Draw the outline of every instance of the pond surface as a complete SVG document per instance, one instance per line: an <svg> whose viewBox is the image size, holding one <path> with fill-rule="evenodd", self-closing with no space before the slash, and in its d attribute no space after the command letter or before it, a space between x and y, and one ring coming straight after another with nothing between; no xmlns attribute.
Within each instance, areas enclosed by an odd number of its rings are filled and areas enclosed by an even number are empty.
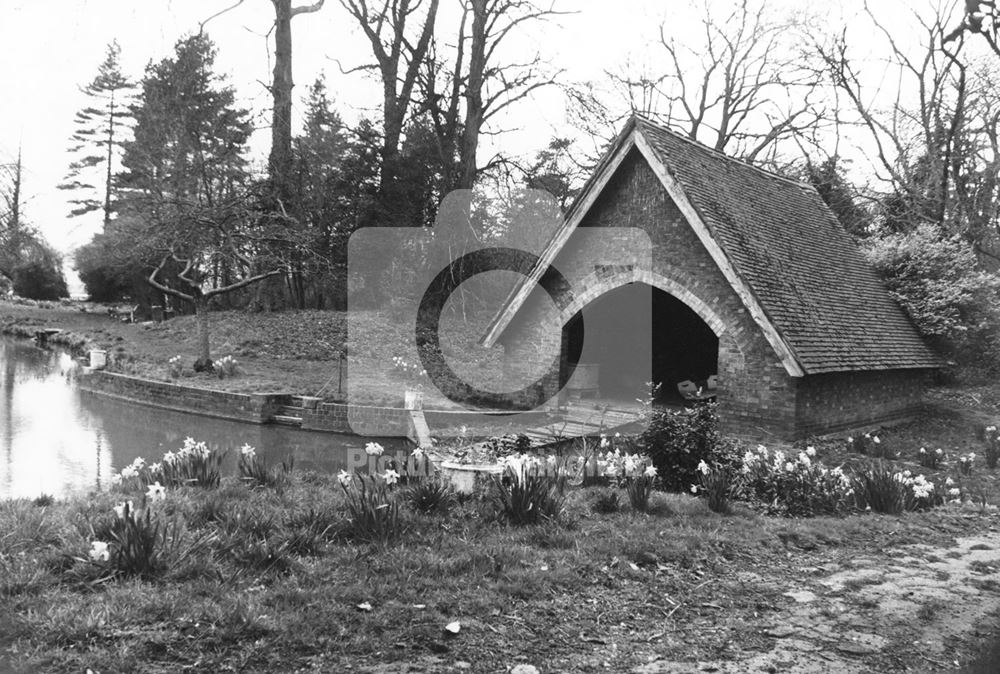
<svg viewBox="0 0 1000 674"><path fill-rule="evenodd" d="M207 443L214 451L231 449L227 468L234 472L238 450L245 443L255 447L271 464L290 456L294 458L296 468L335 472L347 467L350 456L363 456L363 446L371 438L297 430L293 428L235 422L123 402L79 390L74 383L79 366L67 353L39 349L29 341L0 338L0 498L35 497L43 493L59 497L108 487L110 475L140 456L155 462L168 450L177 450L188 436ZM389 449L403 449L405 441L380 441Z"/></svg>

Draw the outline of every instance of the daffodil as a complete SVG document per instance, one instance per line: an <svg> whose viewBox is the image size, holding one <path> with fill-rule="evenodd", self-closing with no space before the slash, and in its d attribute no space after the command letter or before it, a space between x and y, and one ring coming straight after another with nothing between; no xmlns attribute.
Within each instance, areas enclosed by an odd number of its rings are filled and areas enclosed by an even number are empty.
<svg viewBox="0 0 1000 674"><path fill-rule="evenodd" d="M384 474L384 478L387 485L393 485L397 483L400 477L399 473L392 469L387 469Z"/></svg>
<svg viewBox="0 0 1000 674"><path fill-rule="evenodd" d="M91 548L88 554L91 560L95 562L101 562L108 561L110 556L107 542L99 541L93 541L91 544Z"/></svg>
<svg viewBox="0 0 1000 674"><path fill-rule="evenodd" d="M646 477L653 478L657 477L657 471L656 466L650 465L645 468L644 474Z"/></svg>
<svg viewBox="0 0 1000 674"><path fill-rule="evenodd" d="M349 486L353 480L352 475L345 470L341 470L338 474L338 480L340 484L344 487Z"/></svg>
<svg viewBox="0 0 1000 674"><path fill-rule="evenodd" d="M242 446L240 450L242 456L247 459L251 459L255 458L255 448L251 446L247 443Z"/></svg>
<svg viewBox="0 0 1000 674"><path fill-rule="evenodd" d="M380 456L383 454L384 450L383 446L376 442L370 442L366 444L365 449L366 454L370 456Z"/></svg>
<svg viewBox="0 0 1000 674"><path fill-rule="evenodd" d="M113 509L116 515L119 519L123 519L129 514L133 513L133 502L130 500L125 502L119 502Z"/></svg>
<svg viewBox="0 0 1000 674"><path fill-rule="evenodd" d="M148 486L146 495L149 500L156 501L166 499L166 489L157 481Z"/></svg>

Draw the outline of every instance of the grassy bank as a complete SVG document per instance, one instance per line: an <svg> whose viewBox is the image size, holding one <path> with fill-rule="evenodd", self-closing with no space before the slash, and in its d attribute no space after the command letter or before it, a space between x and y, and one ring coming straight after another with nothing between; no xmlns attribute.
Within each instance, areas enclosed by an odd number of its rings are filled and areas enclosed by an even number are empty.
<svg viewBox="0 0 1000 674"><path fill-rule="evenodd" d="M940 671L966 661L977 651L1000 601L997 512L968 503L894 517L868 514L798 520L764 516L742 504L726 517L709 511L704 501L689 495L655 493L647 513L607 505L608 487L570 488L558 519L529 527L508 525L487 496L462 499L434 515L415 510L404 486L394 486L400 534L382 542L365 542L336 477L294 472L276 488L253 488L231 477L216 488L178 487L147 501L141 486L52 503L45 500L0 502L0 638L11 664L25 671L173 672L404 671L407 662L424 671L503 671L523 662L545 671L682 671L699 663L725 671L776 671L789 663L812 662L826 671ZM90 560L92 541L114 535L115 506L126 499L170 530L157 562L135 576L109 576L107 563Z"/></svg>
<svg viewBox="0 0 1000 674"><path fill-rule="evenodd" d="M183 316L161 323L130 324L109 318L103 306L86 303L25 305L0 300L0 333L31 337L38 328L60 328L68 333L55 341L77 349L97 348L109 351L112 370L160 380L172 380L169 360L180 355L183 367L177 380L181 384L246 393L277 391L336 398L339 372L338 355L347 347L347 314L339 311L289 311L273 313L249 313L238 311L220 311L211 313L211 347L214 360L230 355L238 360L238 375L226 378L193 372L191 366L197 357L197 327L193 316ZM402 405L407 375L392 364L395 356L417 363L417 354L408 352L404 345L413 343L412 327L371 312L358 312L354 319L360 336L355 345L355 355L361 365L352 375L352 399L362 403ZM477 329L467 326L456 332L456 338L444 342L445 351L458 367L474 367L478 371L499 372L502 353L476 346ZM457 405L435 391L427 391L426 406L449 409Z"/></svg>

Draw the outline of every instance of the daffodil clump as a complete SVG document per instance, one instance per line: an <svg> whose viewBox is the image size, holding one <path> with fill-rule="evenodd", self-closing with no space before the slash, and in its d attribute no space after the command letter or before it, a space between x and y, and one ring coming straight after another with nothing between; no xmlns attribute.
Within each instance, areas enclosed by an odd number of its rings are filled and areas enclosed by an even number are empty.
<svg viewBox="0 0 1000 674"><path fill-rule="evenodd" d="M348 531L354 539L366 542L386 543L398 537L402 530L397 486L403 476L395 467L388 467L383 472L367 475L357 474L342 470L338 473L338 481L345 495L348 512ZM366 454L373 457L381 457L385 450L379 443L371 442L366 445ZM424 452L418 448L413 451L421 458Z"/></svg>
<svg viewBox="0 0 1000 674"><path fill-rule="evenodd" d="M868 432L855 438L850 436L847 439L848 451L860 453L874 458L883 459L895 459L899 457L899 453L895 451L876 434Z"/></svg>
<svg viewBox="0 0 1000 674"><path fill-rule="evenodd" d="M898 471L892 465L882 462L876 462L865 468L856 472L853 479L858 507L880 513L897 514L905 511L922 510L942 504L945 496L939 493L935 485L923 475L914 475L908 470Z"/></svg>
<svg viewBox="0 0 1000 674"><path fill-rule="evenodd" d="M958 465L960 473L965 476L968 476L972 474L976 457L975 453L971 452L967 454L959 456L959 463Z"/></svg>
<svg viewBox="0 0 1000 674"><path fill-rule="evenodd" d="M144 486L156 481L166 486L173 487L184 485L206 487L217 487L221 479L221 466L228 452L213 451L205 442L200 442L188 437L178 451L167 451L159 462L148 463L141 457L137 457L133 462L111 477L112 485L127 489L134 486Z"/></svg>
<svg viewBox="0 0 1000 674"><path fill-rule="evenodd" d="M256 449L248 444L244 444L240 449L238 464L238 471L241 479L252 487L267 487L274 488L280 491L286 484L294 466L294 460L290 457L282 461L280 466L276 469L269 468L265 459L257 454Z"/></svg>
<svg viewBox="0 0 1000 674"><path fill-rule="evenodd" d="M78 561L88 564L89 568L84 574L100 579L119 577L153 578L201 549L207 542L207 537L187 539L182 523L175 517L167 515L161 505L167 498L167 489L155 481L148 486L140 508L131 500L120 502L112 508L114 516L109 523L99 525L99 530L90 524L91 543L85 557L77 557Z"/></svg>
<svg viewBox="0 0 1000 674"><path fill-rule="evenodd" d="M600 473L612 483L624 488L634 509L644 511L648 509L650 496L657 480L657 469L650 458L644 454L624 452L616 446L613 452L610 448L614 443L606 437L601 436L601 447L608 450L602 454L598 453L595 459Z"/></svg>
<svg viewBox="0 0 1000 674"><path fill-rule="evenodd" d="M391 359L392 371L406 381L422 381L426 376L426 370L418 362L410 362L400 356L395 356Z"/></svg>
<svg viewBox="0 0 1000 674"><path fill-rule="evenodd" d="M740 487L739 475L728 465L718 465L711 467L704 461L700 461L697 467L699 478L699 484L690 486L692 493L701 495L707 498L709 509L714 512L725 514L731 511L731 501L738 495Z"/></svg>
<svg viewBox="0 0 1000 674"><path fill-rule="evenodd" d="M558 519L563 510L566 481L565 467L556 457L551 456L544 460L537 456L529 454L505 456L499 463L503 470L502 475L493 477L490 493L490 498L499 517L515 525L531 524Z"/></svg>
<svg viewBox="0 0 1000 674"><path fill-rule="evenodd" d="M213 362L213 368L219 378L233 377L238 374L238 362L230 354L220 359Z"/></svg>
<svg viewBox="0 0 1000 674"><path fill-rule="evenodd" d="M170 378L175 379L179 378L183 371L183 363L180 355L172 356L168 361L168 374Z"/></svg>
<svg viewBox="0 0 1000 674"><path fill-rule="evenodd" d="M996 468L1000 457L1000 431L996 425L989 425L984 430L985 452L985 459L987 467L992 470Z"/></svg>
<svg viewBox="0 0 1000 674"><path fill-rule="evenodd" d="M810 516L839 513L849 507L853 490L852 482L840 467L830 469L815 459L816 450L810 446L796 455L779 450L770 451L762 444L744 454L740 470L745 489L749 494L766 504L771 510L794 516Z"/></svg>
<svg viewBox="0 0 1000 674"><path fill-rule="evenodd" d="M930 451L923 447L918 450L918 458L921 466L932 470L938 470L946 457L944 451L940 448Z"/></svg>

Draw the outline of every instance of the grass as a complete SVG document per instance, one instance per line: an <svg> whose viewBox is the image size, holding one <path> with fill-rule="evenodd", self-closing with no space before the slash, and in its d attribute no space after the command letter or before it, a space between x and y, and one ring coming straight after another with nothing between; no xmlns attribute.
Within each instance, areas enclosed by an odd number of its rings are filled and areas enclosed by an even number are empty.
<svg viewBox="0 0 1000 674"><path fill-rule="evenodd" d="M0 502L0 611L9 618L0 622L0 643L12 643L28 671L247 671L333 671L388 662L414 662L441 656L473 663L473 671L487 671L500 653L507 663L532 662L570 671L616 671L638 666L654 655L688 661L725 655L752 637L745 625L767 619L781 602L780 594L799 579L794 569L828 559L869 553L911 541L941 542L983 523L949 512L799 521L763 517L737 504L732 515L720 516L695 497L654 492L648 512L599 512L593 506L606 497L607 488L568 489L561 520L528 527L505 526L478 498L457 500L448 511L425 516L404 505L399 537L388 544L363 544L350 535L345 498L334 477L294 472L283 490L250 489L236 478L224 478L219 489L178 488L156 505L182 525L184 541L198 546L148 578L91 582L83 560L90 545L89 524L107 525L120 494L101 494L43 505L26 500ZM785 545L789 537L814 539L809 551ZM463 626L458 636L446 635L442 627L456 619ZM759 579L748 585L738 570L753 569Z"/></svg>
<svg viewBox="0 0 1000 674"><path fill-rule="evenodd" d="M161 323L128 324L108 318L104 306L86 303L46 304L48 308L17 304L0 299L0 333L30 338L38 328L58 328L66 331L54 341L79 351L91 348L105 349L109 353L110 370L198 387L245 393L283 391L334 399L338 397L338 356L347 344L347 312L313 310L252 313L237 311L219 311L211 313L211 347L214 360L232 355L239 363L237 374L223 378L211 373L195 374L191 367L198 353L196 321L193 316L183 316ZM408 379L392 367L392 358L397 355L417 363L415 348L410 352L402 346L414 342L407 323L372 311L356 313L352 327L365 337L357 339L354 357L363 365L355 369L350 390L352 400L368 404L401 406ZM456 371L498 377L502 366L502 352L478 346L479 323L451 321L451 339L442 339L444 350ZM453 409L459 407L430 386L425 392L425 406L429 409ZM170 359L180 354L182 367L179 379L172 376Z"/></svg>

